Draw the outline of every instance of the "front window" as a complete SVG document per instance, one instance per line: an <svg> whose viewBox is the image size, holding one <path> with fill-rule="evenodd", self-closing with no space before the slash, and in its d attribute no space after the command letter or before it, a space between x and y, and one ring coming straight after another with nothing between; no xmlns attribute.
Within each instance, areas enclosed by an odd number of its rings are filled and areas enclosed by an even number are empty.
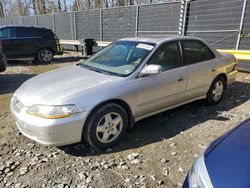
<svg viewBox="0 0 250 188"><path fill-rule="evenodd" d="M98 52L90 58L81 64L85 67L99 72L100 72L122 76L126 76L130 75L143 60L147 57L154 47L154 44L150 43L141 42L127 41L118 41L114 43L113 43L102 50Z"/></svg>
<svg viewBox="0 0 250 188"><path fill-rule="evenodd" d="M162 67L162 71L164 71L178 67L182 66L182 62L180 50L178 41L173 41L175 42L166 43L160 46L153 55L149 61L148 64L154 64L159 65Z"/></svg>

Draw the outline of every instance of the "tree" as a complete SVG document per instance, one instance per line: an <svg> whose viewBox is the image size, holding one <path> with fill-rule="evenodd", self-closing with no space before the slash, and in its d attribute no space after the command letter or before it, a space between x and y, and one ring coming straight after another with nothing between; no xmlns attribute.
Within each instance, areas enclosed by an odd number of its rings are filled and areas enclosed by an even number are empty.
<svg viewBox="0 0 250 188"><path fill-rule="evenodd" d="M4 17L5 15L4 14L2 2L0 2L0 17Z"/></svg>

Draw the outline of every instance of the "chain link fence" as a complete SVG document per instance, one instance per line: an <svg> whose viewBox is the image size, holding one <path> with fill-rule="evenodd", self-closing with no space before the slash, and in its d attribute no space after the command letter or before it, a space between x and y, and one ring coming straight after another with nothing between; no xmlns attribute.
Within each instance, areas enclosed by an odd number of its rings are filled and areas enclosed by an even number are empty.
<svg viewBox="0 0 250 188"><path fill-rule="evenodd" d="M188 9L186 16L185 31L187 36L194 36L202 38L215 47L218 48L234 49L239 47L239 43L238 39L242 31L242 22L241 22L243 14L245 14L245 6L246 0L198 0L187 3Z"/></svg>
<svg viewBox="0 0 250 188"><path fill-rule="evenodd" d="M0 25L24 25L45 27L53 30L60 39L79 39L92 38L96 40L113 41L120 38L137 36L160 35L175 35L179 34L191 36L201 37L216 48L237 49L250 49L250 2L247 0L184 0L175 2L135 6L119 7L96 10L87 10L72 12L21 17L1 18Z"/></svg>

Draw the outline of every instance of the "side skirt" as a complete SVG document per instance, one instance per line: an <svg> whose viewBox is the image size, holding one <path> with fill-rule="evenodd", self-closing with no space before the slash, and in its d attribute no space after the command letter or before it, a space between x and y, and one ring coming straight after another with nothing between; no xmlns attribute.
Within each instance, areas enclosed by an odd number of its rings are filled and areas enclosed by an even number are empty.
<svg viewBox="0 0 250 188"><path fill-rule="evenodd" d="M195 98L191 100L186 101L172 106L159 110L145 115L135 118L135 122L136 122L143 119L156 114L172 109L178 107L192 102L195 101L199 100L204 99L208 96L205 95L203 96L202 96Z"/></svg>

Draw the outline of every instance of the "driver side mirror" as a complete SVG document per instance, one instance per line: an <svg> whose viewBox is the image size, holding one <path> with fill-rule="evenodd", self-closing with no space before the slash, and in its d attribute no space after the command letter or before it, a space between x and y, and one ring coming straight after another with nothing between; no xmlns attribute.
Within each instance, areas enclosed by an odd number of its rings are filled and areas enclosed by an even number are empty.
<svg viewBox="0 0 250 188"><path fill-rule="evenodd" d="M141 72L140 76L152 75L161 73L162 71L162 67L160 65L150 64L152 65L147 65Z"/></svg>

